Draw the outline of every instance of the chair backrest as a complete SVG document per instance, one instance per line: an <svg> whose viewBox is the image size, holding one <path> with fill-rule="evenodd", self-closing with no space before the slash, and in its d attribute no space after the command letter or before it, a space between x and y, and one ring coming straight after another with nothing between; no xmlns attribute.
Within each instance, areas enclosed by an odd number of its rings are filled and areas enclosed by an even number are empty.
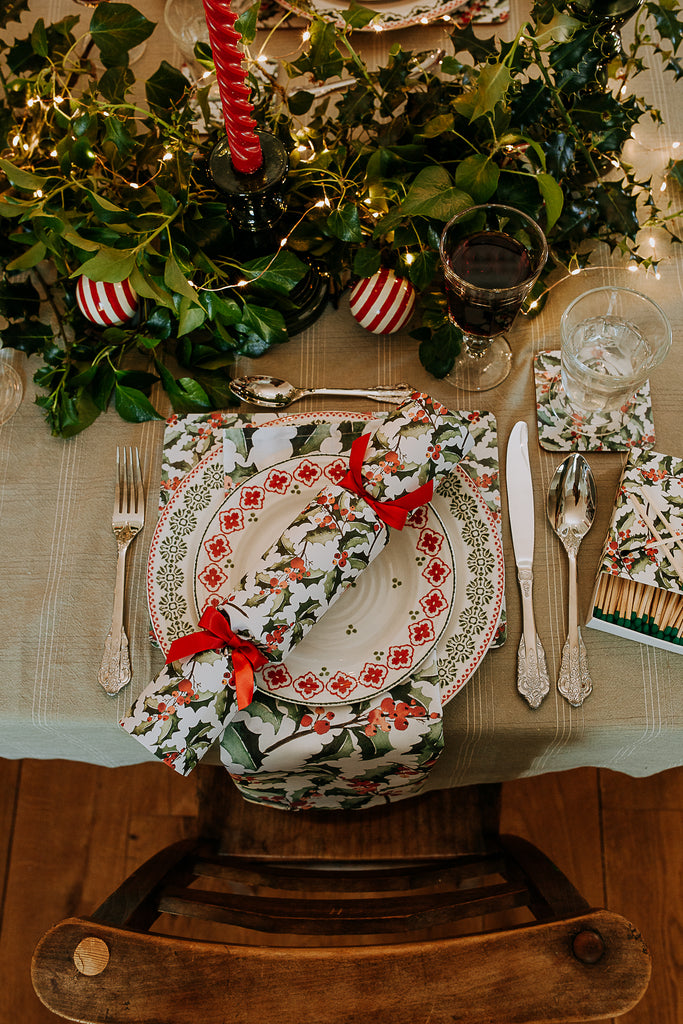
<svg viewBox="0 0 683 1024"><path fill-rule="evenodd" d="M294 814L245 803L222 773L206 769L201 837L166 848L141 867L89 917L64 920L42 939L33 956L33 983L37 994L52 1011L71 1020L117 1024L275 1024L353 1024L375 1019L387 1024L454 1024L544 1024L596 1020L623 1014L639 1001L648 986L651 958L630 922L604 909L592 909L542 852L521 839L497 834L498 786L448 790L374 810ZM187 933L175 934L182 919Z"/></svg>

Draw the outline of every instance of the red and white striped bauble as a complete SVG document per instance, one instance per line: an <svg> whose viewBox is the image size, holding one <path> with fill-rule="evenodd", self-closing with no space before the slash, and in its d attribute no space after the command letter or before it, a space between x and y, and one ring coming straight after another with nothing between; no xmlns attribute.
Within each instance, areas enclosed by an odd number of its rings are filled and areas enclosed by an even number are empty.
<svg viewBox="0 0 683 1024"><path fill-rule="evenodd" d="M391 269L381 269L370 277L362 279L355 284L350 293L350 311L360 325L375 334L386 334L395 332L405 325L413 314L417 294L412 284L405 278L398 278Z"/></svg>
<svg viewBox="0 0 683 1024"><path fill-rule="evenodd" d="M138 299L128 280L113 283L94 281L83 275L79 278L76 288L76 298L79 308L85 317L93 323L100 326L108 326L126 324L132 320L138 308Z"/></svg>

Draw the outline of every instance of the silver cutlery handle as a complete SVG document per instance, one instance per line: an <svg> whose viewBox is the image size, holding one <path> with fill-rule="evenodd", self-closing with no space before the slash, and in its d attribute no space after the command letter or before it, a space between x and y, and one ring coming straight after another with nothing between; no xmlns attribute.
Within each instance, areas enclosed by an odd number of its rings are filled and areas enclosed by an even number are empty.
<svg viewBox="0 0 683 1024"><path fill-rule="evenodd" d="M98 675L98 681L109 695L116 695L133 678L129 654L129 644L123 623L125 579L125 564L127 551L132 537L118 541L118 551L112 620L111 628L105 641L103 657Z"/></svg>
<svg viewBox="0 0 683 1024"><path fill-rule="evenodd" d="M563 649L561 665L557 683L558 691L573 707L580 707L585 699L592 691L592 682L589 671L587 655L578 624L578 597L576 552L570 548L568 551L569 567L568 636Z"/></svg>
<svg viewBox="0 0 683 1024"><path fill-rule="evenodd" d="M366 389L346 388L331 388L319 387L307 389L302 389L302 394L307 395L318 394L338 396L347 396L368 398L380 402L384 402L394 405L400 405L408 399L415 389L406 383L396 385L385 385Z"/></svg>
<svg viewBox="0 0 683 1024"><path fill-rule="evenodd" d="M517 689L533 709L538 708L549 691L550 683L544 650L536 631L532 600L533 574L531 569L520 568L517 573L522 597L523 631L518 650L518 662Z"/></svg>

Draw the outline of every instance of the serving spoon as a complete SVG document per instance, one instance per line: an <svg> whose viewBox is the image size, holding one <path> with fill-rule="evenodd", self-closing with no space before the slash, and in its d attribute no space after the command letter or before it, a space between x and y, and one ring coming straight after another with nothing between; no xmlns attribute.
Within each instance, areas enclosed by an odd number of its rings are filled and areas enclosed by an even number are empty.
<svg viewBox="0 0 683 1024"><path fill-rule="evenodd" d="M568 555L569 565L568 635L563 649L561 665L557 683L558 690L572 706L579 708L592 691L592 682L589 671L586 652L578 623L577 557L581 542L592 526L596 510L596 486L590 466L582 455L575 453L566 458L557 468L551 481L547 497L547 515L553 529L561 541Z"/></svg>
<svg viewBox="0 0 683 1024"><path fill-rule="evenodd" d="M300 399L310 395L328 395L362 397L394 405L400 405L408 399L414 390L410 385L401 383L393 386L380 386L368 389L334 388L301 388L279 378L268 376L253 375L231 380L229 386L233 394L241 400L258 406L272 408L285 408Z"/></svg>

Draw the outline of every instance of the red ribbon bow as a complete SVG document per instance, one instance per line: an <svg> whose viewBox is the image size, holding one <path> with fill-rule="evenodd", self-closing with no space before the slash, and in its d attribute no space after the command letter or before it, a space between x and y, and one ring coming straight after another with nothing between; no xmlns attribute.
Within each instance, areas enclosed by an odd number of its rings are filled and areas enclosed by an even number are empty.
<svg viewBox="0 0 683 1024"><path fill-rule="evenodd" d="M201 630L178 638L172 642L169 649L166 664L186 658L201 652L211 650L219 650L226 646L231 648L238 708L242 709L248 706L253 698L254 686L254 671L267 663L268 659L252 642L243 639L232 631L225 616L214 607L208 607L198 622Z"/></svg>
<svg viewBox="0 0 683 1024"><path fill-rule="evenodd" d="M363 486L362 475L363 460L370 440L370 434L363 434L352 443L349 461L349 469L341 483L344 488L361 497L373 508L379 519L392 528L400 530L404 527L409 512L429 502L433 495L433 480L422 485L415 490L396 499L382 501L368 494Z"/></svg>

